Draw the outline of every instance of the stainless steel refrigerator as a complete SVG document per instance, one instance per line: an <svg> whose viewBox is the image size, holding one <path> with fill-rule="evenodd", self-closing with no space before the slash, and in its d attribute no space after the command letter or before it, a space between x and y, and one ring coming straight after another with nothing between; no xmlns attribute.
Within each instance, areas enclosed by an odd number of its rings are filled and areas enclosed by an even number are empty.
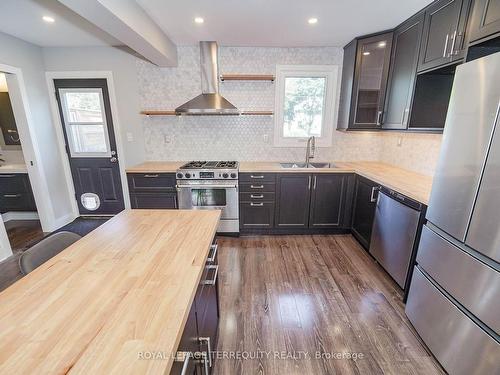
<svg viewBox="0 0 500 375"><path fill-rule="evenodd" d="M457 68L447 115L443 141L426 216L427 222L423 229L406 307L406 314L420 336L446 371L452 374L500 374L500 142L500 52L462 65Z"/></svg>

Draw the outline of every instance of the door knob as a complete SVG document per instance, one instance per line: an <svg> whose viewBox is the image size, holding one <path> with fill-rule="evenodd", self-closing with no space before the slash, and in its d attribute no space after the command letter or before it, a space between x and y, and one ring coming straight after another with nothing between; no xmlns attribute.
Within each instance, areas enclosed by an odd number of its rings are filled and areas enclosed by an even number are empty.
<svg viewBox="0 0 500 375"><path fill-rule="evenodd" d="M110 162L115 163L117 162L117 158L113 156L113 157L110 158Z"/></svg>

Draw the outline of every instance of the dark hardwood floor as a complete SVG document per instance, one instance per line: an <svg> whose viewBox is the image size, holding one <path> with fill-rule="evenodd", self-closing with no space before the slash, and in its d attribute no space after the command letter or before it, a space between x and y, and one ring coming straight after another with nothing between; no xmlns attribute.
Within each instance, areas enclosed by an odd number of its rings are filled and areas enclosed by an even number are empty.
<svg viewBox="0 0 500 375"><path fill-rule="evenodd" d="M220 287L221 311L217 358L215 370L216 375L251 374L439 374L444 371L426 350L404 314L401 292L394 283L350 235L315 235L311 236L269 236L228 238L220 237ZM349 356L359 355L357 360L345 359ZM237 359L238 354L253 359ZM334 355L343 355L344 359L333 359ZM326 358L331 359L316 359L317 355Z"/></svg>

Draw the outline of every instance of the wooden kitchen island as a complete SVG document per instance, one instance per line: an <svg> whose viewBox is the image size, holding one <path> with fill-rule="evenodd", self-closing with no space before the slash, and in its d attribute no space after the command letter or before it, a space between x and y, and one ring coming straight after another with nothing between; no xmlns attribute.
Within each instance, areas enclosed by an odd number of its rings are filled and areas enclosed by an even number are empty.
<svg viewBox="0 0 500 375"><path fill-rule="evenodd" d="M176 352L201 278L220 216L220 211L150 210L128 210L121 213L68 248L1 293L0 298L0 374L168 374L173 362L170 354ZM152 358L152 353L161 353Z"/></svg>

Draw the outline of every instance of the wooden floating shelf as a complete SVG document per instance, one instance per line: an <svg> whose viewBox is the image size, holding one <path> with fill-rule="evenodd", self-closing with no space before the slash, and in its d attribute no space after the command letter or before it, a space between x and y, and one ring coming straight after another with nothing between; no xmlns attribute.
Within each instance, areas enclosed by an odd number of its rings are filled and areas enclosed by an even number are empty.
<svg viewBox="0 0 500 375"><path fill-rule="evenodd" d="M140 114L150 116L175 116L176 112L174 111L162 110L144 110L140 112ZM267 116L271 116L275 113L272 111L243 111L239 114L243 116L256 115ZM210 115L200 115L203 116L212 116Z"/></svg>
<svg viewBox="0 0 500 375"><path fill-rule="evenodd" d="M175 111L157 110L144 110L139 113L143 115L154 116L175 116L176 114L176 112Z"/></svg>
<svg viewBox="0 0 500 375"><path fill-rule="evenodd" d="M219 77L221 81L268 81L272 82L276 79L274 75L249 74L223 74Z"/></svg>

